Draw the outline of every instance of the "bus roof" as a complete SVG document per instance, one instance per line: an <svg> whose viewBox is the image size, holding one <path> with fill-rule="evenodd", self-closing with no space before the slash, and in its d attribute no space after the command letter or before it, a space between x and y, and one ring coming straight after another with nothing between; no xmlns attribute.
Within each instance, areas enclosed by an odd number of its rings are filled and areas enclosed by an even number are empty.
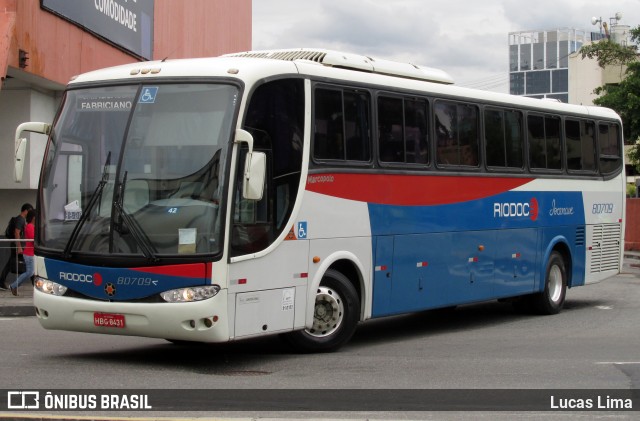
<svg viewBox="0 0 640 421"><path fill-rule="evenodd" d="M446 84L453 84L454 80L444 71L433 68L421 66L411 63L402 63L393 61L377 59L367 56L329 50L300 48L302 49L260 51L251 51L224 55L228 57L262 58L278 60L291 61L305 60L321 64L326 66L386 75L403 78L413 79Z"/></svg>
<svg viewBox="0 0 640 421"><path fill-rule="evenodd" d="M212 58L175 59L134 63L92 71L72 78L69 86L84 83L133 79L177 78L182 77L222 77L235 78L249 84L276 75L296 74L328 80L332 79L355 83L420 92L425 94L531 109L543 112L556 112L579 114L619 120L618 115L612 110L603 107L575 105L460 87L453 85L453 79L443 71L423 66L376 59L366 56L319 49L293 49L287 50L253 51L234 53Z"/></svg>

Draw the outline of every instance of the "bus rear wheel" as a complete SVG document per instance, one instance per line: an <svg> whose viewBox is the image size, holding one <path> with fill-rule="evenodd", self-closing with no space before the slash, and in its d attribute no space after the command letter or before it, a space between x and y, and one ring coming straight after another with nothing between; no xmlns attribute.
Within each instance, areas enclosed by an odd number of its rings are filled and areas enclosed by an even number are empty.
<svg viewBox="0 0 640 421"><path fill-rule="evenodd" d="M304 330L289 333L285 335L286 340L297 350L301 352L330 352L336 350L347 342L352 337L359 319L360 304L357 292L354 287L342 273L329 269L325 274L316 292L314 307L314 318L312 327Z"/></svg>
<svg viewBox="0 0 640 421"><path fill-rule="evenodd" d="M560 312L564 304L566 295L567 281L567 274L564 260L561 254L557 251L553 251L550 256L547 264L545 280L545 289L540 293L536 294L531 297L531 303L535 312L547 315L556 314Z"/></svg>

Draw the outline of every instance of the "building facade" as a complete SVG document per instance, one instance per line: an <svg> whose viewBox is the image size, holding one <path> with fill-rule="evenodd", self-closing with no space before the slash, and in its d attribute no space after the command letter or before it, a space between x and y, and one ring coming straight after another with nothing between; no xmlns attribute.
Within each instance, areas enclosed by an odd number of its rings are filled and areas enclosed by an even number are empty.
<svg viewBox="0 0 640 421"><path fill-rule="evenodd" d="M509 33L509 54L510 94L539 98L547 98L559 100L565 102L569 102L569 57L587 42L603 38L601 33L589 32L568 28L560 29L540 31L525 31Z"/></svg>
<svg viewBox="0 0 640 421"><path fill-rule="evenodd" d="M64 88L71 77L94 69L138 61L193 57L216 56L226 53L251 50L252 0L195 0L183 1L161 0L94 0L0 0L0 204L0 221L8 220L10 216L17 214L23 201L35 204L37 188L46 139L42 135L26 134L30 138L22 183L15 183L13 174L14 142L15 129L20 123L28 121L52 122Z"/></svg>

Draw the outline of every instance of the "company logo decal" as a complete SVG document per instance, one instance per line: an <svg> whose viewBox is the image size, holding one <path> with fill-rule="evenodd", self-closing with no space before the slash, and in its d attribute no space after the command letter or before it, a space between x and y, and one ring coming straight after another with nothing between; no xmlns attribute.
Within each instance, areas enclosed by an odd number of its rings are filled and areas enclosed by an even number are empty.
<svg viewBox="0 0 640 421"><path fill-rule="evenodd" d="M103 281L102 276L98 273L94 273L93 278L93 283L95 286L99 286L101 285Z"/></svg>
<svg viewBox="0 0 640 421"><path fill-rule="evenodd" d="M574 208L572 207L557 207L555 198L552 202L552 205L549 212L549 215L553 217L554 216L567 216L574 215Z"/></svg>
<svg viewBox="0 0 640 421"><path fill-rule="evenodd" d="M537 220L539 213L539 208L537 199L533 198L528 202L521 202L493 203L493 214L494 218L529 218L533 221Z"/></svg>

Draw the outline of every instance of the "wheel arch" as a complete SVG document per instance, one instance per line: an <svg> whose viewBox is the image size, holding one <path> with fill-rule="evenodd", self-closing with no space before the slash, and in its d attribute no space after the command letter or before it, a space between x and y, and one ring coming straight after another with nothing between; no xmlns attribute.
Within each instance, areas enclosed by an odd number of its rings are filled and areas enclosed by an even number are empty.
<svg viewBox="0 0 640 421"><path fill-rule="evenodd" d="M539 289L544 291L545 281L544 277L546 273L546 267L552 252L556 251L561 255L565 265L567 280L567 287L572 287L573 273L573 256L567 239L563 236L556 236L549 244L545 252L544 258L541 263L541 276Z"/></svg>
<svg viewBox="0 0 640 421"><path fill-rule="evenodd" d="M307 308L312 310L314 306L316 291L320 285L323 277L327 271L331 269L341 273L346 277L356 290L359 299L360 313L359 320L364 320L364 313L366 294L364 273L365 273L364 267L357 257L357 256L350 252L343 251L337 252L323 260L311 282L307 299ZM305 322L306 327L309 328L313 325L313 311L307 311Z"/></svg>

